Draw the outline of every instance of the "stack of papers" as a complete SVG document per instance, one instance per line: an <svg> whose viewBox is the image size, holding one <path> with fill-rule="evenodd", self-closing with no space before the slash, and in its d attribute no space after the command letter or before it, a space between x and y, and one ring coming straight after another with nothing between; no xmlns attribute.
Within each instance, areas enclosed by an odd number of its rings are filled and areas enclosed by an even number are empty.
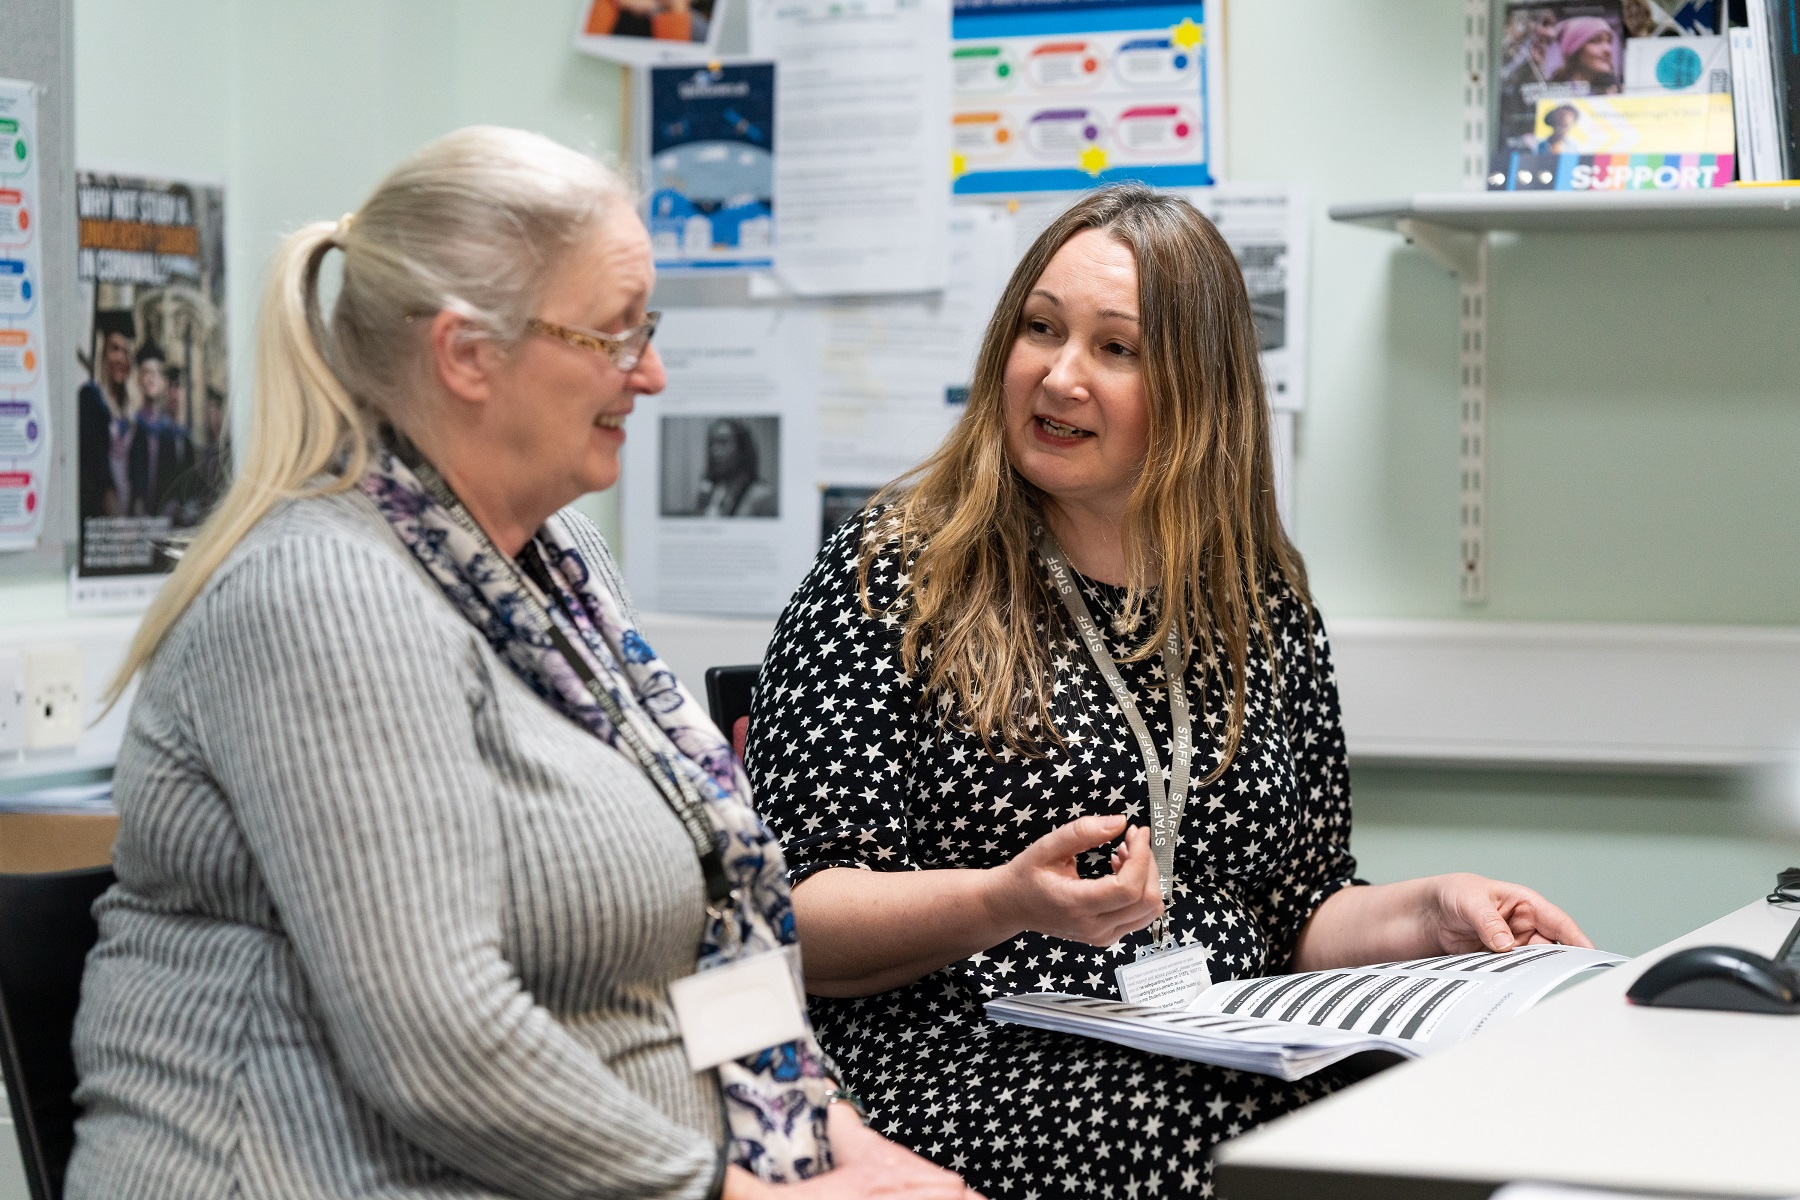
<svg viewBox="0 0 1800 1200"><path fill-rule="evenodd" d="M1394 1047L1388 1039L1331 1029L1299 1029L1285 1022L1194 1013L1056 993L1039 993L1007 997L984 1005L990 1019L1115 1042L1142 1051L1269 1075L1291 1082L1366 1050L1389 1052L1401 1058L1418 1057L1417 1049Z"/></svg>
<svg viewBox="0 0 1800 1200"><path fill-rule="evenodd" d="M0 793L0 813L31 813L48 814L91 813L110 814L115 811L112 800L113 786L109 779L105 782L35 789L30 791L8 794Z"/></svg>
<svg viewBox="0 0 1800 1200"><path fill-rule="evenodd" d="M1149 1052L1294 1080L1366 1050L1406 1059L1466 1039L1496 1021L1523 1011L1580 975L1625 961L1615 953L1539 944L1502 953L1481 952L1334 970L1229 981L1213 985L1183 1008L1161 1008L1058 993L1027 993L986 1003L989 1018L1109 1041Z"/></svg>

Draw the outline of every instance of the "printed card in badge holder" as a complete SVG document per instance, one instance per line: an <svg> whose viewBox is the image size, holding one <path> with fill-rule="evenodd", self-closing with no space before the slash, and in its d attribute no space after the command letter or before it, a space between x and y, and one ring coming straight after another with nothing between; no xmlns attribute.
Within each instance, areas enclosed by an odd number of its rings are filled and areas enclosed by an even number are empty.
<svg viewBox="0 0 1800 1200"><path fill-rule="evenodd" d="M1115 972L1121 997L1126 1003L1163 1008L1183 1008L1211 984L1208 963L1211 951L1205 944L1195 943L1173 949L1143 954L1133 963L1118 967Z"/></svg>
<svg viewBox="0 0 1800 1200"><path fill-rule="evenodd" d="M783 947L671 982L669 993L692 1069L702 1071L805 1036L804 1004L792 964L792 949Z"/></svg>

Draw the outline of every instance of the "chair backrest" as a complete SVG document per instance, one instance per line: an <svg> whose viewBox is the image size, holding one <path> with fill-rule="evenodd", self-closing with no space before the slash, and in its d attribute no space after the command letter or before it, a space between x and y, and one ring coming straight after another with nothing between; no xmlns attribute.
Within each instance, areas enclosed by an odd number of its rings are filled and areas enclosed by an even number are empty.
<svg viewBox="0 0 1800 1200"><path fill-rule="evenodd" d="M714 723L730 738L735 753L742 759L746 742L749 716L751 711L755 685L760 668L759 664L712 667L706 671L705 680L708 706Z"/></svg>
<svg viewBox="0 0 1800 1200"><path fill-rule="evenodd" d="M74 1144L76 1074L70 1045L86 957L98 938L91 907L116 878L111 866L41 874L0 874L0 1063L32 1200L60 1200L66 1169Z"/></svg>

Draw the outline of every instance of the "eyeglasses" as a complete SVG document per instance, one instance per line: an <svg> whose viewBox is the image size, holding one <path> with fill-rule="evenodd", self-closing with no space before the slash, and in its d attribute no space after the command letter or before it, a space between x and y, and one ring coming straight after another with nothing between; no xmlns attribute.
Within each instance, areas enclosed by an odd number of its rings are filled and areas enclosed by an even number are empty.
<svg viewBox="0 0 1800 1200"><path fill-rule="evenodd" d="M659 312L649 312L644 323L619 334L613 334L557 324L533 317L526 322L528 329L607 356L620 371L630 372L640 363L663 315Z"/></svg>

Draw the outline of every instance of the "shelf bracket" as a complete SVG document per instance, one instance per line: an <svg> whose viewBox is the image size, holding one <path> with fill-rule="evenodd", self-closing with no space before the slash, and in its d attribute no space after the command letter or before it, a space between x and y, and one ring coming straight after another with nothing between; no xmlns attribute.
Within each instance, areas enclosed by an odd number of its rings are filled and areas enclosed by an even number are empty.
<svg viewBox="0 0 1800 1200"><path fill-rule="evenodd" d="M1421 249L1439 265L1461 280L1468 281L1480 271L1479 248L1485 240L1484 234L1454 229L1421 219L1400 218L1394 224L1405 240Z"/></svg>
<svg viewBox="0 0 1800 1200"><path fill-rule="evenodd" d="M1478 605L1487 600L1485 572L1486 467L1488 238L1485 234L1452 229L1431 222L1406 218L1395 222L1400 234L1455 276L1459 285L1458 331L1459 425L1458 475L1459 575L1460 597L1465 604Z"/></svg>

